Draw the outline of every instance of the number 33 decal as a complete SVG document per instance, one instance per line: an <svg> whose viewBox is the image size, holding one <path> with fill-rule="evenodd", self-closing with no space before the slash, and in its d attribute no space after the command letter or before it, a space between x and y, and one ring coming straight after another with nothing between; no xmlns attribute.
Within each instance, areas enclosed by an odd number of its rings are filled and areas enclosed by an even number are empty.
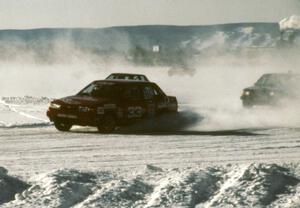
<svg viewBox="0 0 300 208"><path fill-rule="evenodd" d="M128 118L138 118L142 117L142 107L138 106L131 106L133 107L128 107Z"/></svg>

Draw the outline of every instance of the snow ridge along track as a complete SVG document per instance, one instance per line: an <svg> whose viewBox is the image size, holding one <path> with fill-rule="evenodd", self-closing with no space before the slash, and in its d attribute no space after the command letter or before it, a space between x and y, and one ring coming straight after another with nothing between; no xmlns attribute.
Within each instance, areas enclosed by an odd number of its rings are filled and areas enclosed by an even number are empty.
<svg viewBox="0 0 300 208"><path fill-rule="evenodd" d="M74 170L62 169L39 175L32 177L30 184L19 180L14 186L24 185L22 189L16 189L6 194L9 199L2 203L1 207L71 207L75 208L92 207L137 207L141 208L152 207L195 207L199 208L210 207L300 207L300 201L299 195L300 185L299 164L293 164L281 166L273 164L252 164L248 165L239 165L213 166L205 168L194 167L178 169L163 169L150 165L139 171L126 174L119 172L103 171L91 172ZM18 180L7 175L7 173L2 173L0 179L5 181L12 180ZM1 194L5 191L0 187Z"/></svg>

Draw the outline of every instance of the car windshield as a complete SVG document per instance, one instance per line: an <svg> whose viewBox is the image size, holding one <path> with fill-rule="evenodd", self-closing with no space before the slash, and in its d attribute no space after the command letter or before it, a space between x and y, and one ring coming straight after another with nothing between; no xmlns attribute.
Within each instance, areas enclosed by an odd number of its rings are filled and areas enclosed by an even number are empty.
<svg viewBox="0 0 300 208"><path fill-rule="evenodd" d="M294 88L298 86L299 88L300 79L299 75L279 74L266 74L268 75L263 75L255 84L256 86L265 87L270 87L283 88L287 89Z"/></svg>
<svg viewBox="0 0 300 208"><path fill-rule="evenodd" d="M96 97L115 97L117 94L117 89L115 83L102 82L100 83L92 83L79 92L78 95L84 95Z"/></svg>
<svg viewBox="0 0 300 208"><path fill-rule="evenodd" d="M288 77L283 75L275 75L269 74L267 75L263 75L255 84L256 86L271 87L281 87L286 85L288 81Z"/></svg>

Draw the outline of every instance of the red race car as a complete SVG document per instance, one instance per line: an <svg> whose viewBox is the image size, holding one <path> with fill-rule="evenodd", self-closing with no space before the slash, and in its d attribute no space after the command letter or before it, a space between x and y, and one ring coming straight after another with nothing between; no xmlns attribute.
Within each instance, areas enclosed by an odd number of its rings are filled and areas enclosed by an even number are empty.
<svg viewBox="0 0 300 208"><path fill-rule="evenodd" d="M141 119L157 116L163 113L174 112L178 112L178 105L176 97L172 96L167 96L155 83L148 81L116 79L109 79L105 80L94 81L83 89L76 95L54 100L50 104L47 115L59 131L69 131L73 125L90 126L96 126L100 132L107 133L113 132L117 126L127 125Z"/></svg>

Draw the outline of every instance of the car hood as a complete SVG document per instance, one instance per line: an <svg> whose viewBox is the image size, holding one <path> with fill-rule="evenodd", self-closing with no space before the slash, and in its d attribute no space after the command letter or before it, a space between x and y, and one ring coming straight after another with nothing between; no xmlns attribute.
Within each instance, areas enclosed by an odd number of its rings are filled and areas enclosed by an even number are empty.
<svg viewBox="0 0 300 208"><path fill-rule="evenodd" d="M255 85L244 89L244 91L271 91L275 90L276 91L280 90L280 88L272 87L266 87L268 86L264 87L258 86Z"/></svg>
<svg viewBox="0 0 300 208"><path fill-rule="evenodd" d="M106 103L110 101L110 99L106 98L97 98L89 96L82 96L77 95L73 96L70 96L55 100L52 102L57 103L63 105L74 105L87 106L91 107Z"/></svg>
<svg viewBox="0 0 300 208"><path fill-rule="evenodd" d="M252 86L250 87L244 88L244 91L252 91L258 90L262 89L256 86Z"/></svg>

